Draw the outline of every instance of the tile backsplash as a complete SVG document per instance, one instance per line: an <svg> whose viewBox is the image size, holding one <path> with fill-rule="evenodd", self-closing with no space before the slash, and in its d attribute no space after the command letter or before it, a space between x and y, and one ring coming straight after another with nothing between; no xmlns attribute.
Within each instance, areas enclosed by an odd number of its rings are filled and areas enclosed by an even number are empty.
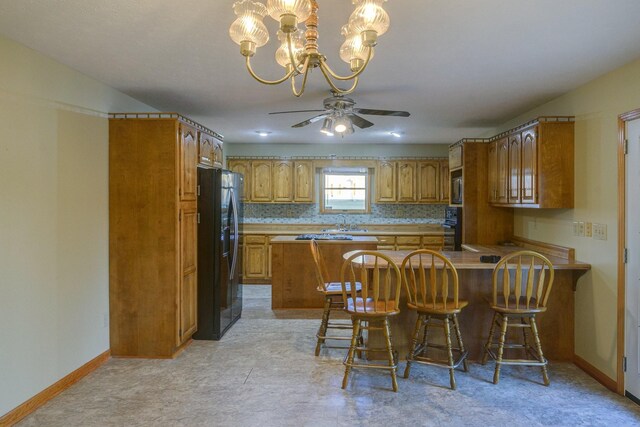
<svg viewBox="0 0 640 427"><path fill-rule="evenodd" d="M244 223L295 223L342 224L344 215L347 224L353 225L362 224L399 224L403 223L440 224L444 222L445 209L446 205L438 204L372 204L370 214L320 214L318 204L268 204L244 203Z"/></svg>

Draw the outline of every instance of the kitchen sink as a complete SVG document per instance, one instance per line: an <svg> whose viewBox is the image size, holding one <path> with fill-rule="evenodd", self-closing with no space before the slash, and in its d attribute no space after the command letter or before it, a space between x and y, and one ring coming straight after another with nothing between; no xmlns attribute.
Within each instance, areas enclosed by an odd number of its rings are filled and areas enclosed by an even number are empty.
<svg viewBox="0 0 640 427"><path fill-rule="evenodd" d="M324 233L340 233L351 232L349 233L355 232L357 233L368 232L368 229L354 228L335 228L331 229L328 228L320 230Z"/></svg>

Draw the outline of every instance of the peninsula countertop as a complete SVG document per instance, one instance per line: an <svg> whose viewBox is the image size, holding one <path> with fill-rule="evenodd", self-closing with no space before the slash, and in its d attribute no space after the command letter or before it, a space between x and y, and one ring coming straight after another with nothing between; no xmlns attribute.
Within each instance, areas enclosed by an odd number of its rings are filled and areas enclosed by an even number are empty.
<svg viewBox="0 0 640 427"><path fill-rule="evenodd" d="M342 244L365 243L377 243L378 239L373 236L353 235L351 239L338 239L334 240L328 239L316 239L323 244ZM296 240L296 236L277 236L271 239L271 244L280 243L287 243L304 244L308 246L310 240Z"/></svg>

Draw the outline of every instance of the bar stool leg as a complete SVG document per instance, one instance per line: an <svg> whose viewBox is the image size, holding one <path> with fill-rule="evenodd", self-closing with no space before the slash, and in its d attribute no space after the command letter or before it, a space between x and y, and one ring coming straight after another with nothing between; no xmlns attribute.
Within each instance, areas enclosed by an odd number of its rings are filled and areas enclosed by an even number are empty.
<svg viewBox="0 0 640 427"><path fill-rule="evenodd" d="M529 347L528 336L527 331L528 327L524 327L522 328L524 344L525 352L527 352ZM528 323L530 329L530 322L527 322L525 317L522 317L521 319L521 323L526 324Z"/></svg>
<svg viewBox="0 0 640 427"><path fill-rule="evenodd" d="M328 326L329 319L331 306L331 302L332 302L330 297L326 297L325 300L324 309L321 324L317 334L317 343L315 351L315 356L318 356L320 352L322 344L326 343L325 342L325 338Z"/></svg>
<svg viewBox="0 0 640 427"><path fill-rule="evenodd" d="M461 354L464 354L465 352L464 344L463 343L460 330L458 321L457 314L453 314L453 318L454 328L456 335ZM463 361L463 368L465 372L468 372L468 364L466 356Z"/></svg>
<svg viewBox="0 0 640 427"><path fill-rule="evenodd" d="M415 326L412 340L409 352L407 356L407 360L406 367L404 373L404 379L409 378L410 371L412 362L417 348L420 331L422 324L423 315L418 312L418 315Z"/></svg>
<svg viewBox="0 0 640 427"><path fill-rule="evenodd" d="M353 364L354 356L358 338L360 331L360 319L352 318L353 326L353 330L351 342L347 357L345 364L345 373L343 379L342 385L342 389L346 388L348 382L348 378L351 368Z"/></svg>
<svg viewBox="0 0 640 427"><path fill-rule="evenodd" d="M393 367L395 363L394 360L393 351L391 342L390 331L390 327L388 318L385 318L384 321L383 330L386 342L386 347L388 355L389 361L389 366ZM396 374L396 369L391 367L390 372L391 370L392 383L393 391L397 392L398 388Z"/></svg>
<svg viewBox="0 0 640 427"><path fill-rule="evenodd" d="M502 325L497 357L496 364L493 381L494 384L498 384L503 355L504 348L506 336L508 325L508 316L503 314L502 319Z"/></svg>
<svg viewBox="0 0 640 427"><path fill-rule="evenodd" d="M540 362L544 362L544 356L542 350L541 343L539 337L536 323L535 319L535 315L531 316L529 320L534 338L534 340L538 356ZM541 366L543 378L544 384L547 387L550 383L546 364Z"/></svg>
<svg viewBox="0 0 640 427"><path fill-rule="evenodd" d="M423 320L424 330L422 342L423 349L422 353L424 354L426 353L428 338L428 333L429 323L431 319L431 316L429 316L425 315L425 319Z"/></svg>
<svg viewBox="0 0 640 427"><path fill-rule="evenodd" d="M498 313L494 312L488 338L483 355L481 362L482 365L485 365L488 359L489 354L489 350L492 344L493 338L495 331L495 327L497 323L497 319Z"/></svg>
<svg viewBox="0 0 640 427"><path fill-rule="evenodd" d="M450 379L450 383L451 389L456 390L456 385L454 373L454 363L452 351L451 335L450 330L450 325L449 316L447 315L444 319L444 329L446 341L447 352L449 368Z"/></svg>

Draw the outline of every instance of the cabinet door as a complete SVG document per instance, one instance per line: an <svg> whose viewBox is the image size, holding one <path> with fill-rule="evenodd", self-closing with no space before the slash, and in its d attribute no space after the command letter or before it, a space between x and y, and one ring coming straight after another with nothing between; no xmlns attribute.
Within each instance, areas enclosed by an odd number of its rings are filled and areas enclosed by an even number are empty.
<svg viewBox="0 0 640 427"><path fill-rule="evenodd" d="M393 161L380 161L377 168L376 191L376 202L396 202L396 163Z"/></svg>
<svg viewBox="0 0 640 427"><path fill-rule="evenodd" d="M180 321L179 342L182 343L191 337L195 331L197 326L197 214L195 204L191 204L181 209L180 218L180 238L181 260L181 276L179 296L179 315Z"/></svg>
<svg viewBox="0 0 640 427"><path fill-rule="evenodd" d="M509 174L508 159L509 159L508 152L508 139L505 137L497 142L497 192L496 203L508 203L508 178Z"/></svg>
<svg viewBox="0 0 640 427"><path fill-rule="evenodd" d="M196 132L194 128L184 124L180 124L180 197L182 201L196 201L196 196L198 151Z"/></svg>
<svg viewBox="0 0 640 427"><path fill-rule="evenodd" d="M535 204L537 201L536 193L537 193L536 183L537 177L537 135L536 128L535 128L522 131L522 144L521 149L522 153L521 162L521 184L522 188L521 193L521 203L526 204Z"/></svg>
<svg viewBox="0 0 640 427"><path fill-rule="evenodd" d="M242 201L251 201L251 165L250 161L246 160L228 160L228 169L234 172L242 174L244 178L244 186L242 196Z"/></svg>
<svg viewBox="0 0 640 427"><path fill-rule="evenodd" d="M450 184L449 165L449 161L445 160L440 162L440 172L439 185L440 189L439 194L441 202L449 202L450 198Z"/></svg>
<svg viewBox="0 0 640 427"><path fill-rule="evenodd" d="M488 193L490 203L496 203L498 199L498 142L497 141L490 143L488 153L488 187L489 195Z"/></svg>
<svg viewBox="0 0 640 427"><path fill-rule="evenodd" d="M294 202L305 202L312 203L314 200L314 180L315 174L312 161L294 161Z"/></svg>
<svg viewBox="0 0 640 427"><path fill-rule="evenodd" d="M439 189L439 161L425 161L419 163L418 184L418 200L421 202L437 202L440 200Z"/></svg>
<svg viewBox="0 0 640 427"><path fill-rule="evenodd" d="M397 181L398 185L397 190L397 202L414 202L417 200L416 181L417 180L416 175L417 165L415 161L401 161L397 163L397 172L398 176Z"/></svg>
<svg viewBox="0 0 640 427"><path fill-rule="evenodd" d="M216 167L222 168L223 166L223 146L222 142L214 139L213 142L213 165Z"/></svg>
<svg viewBox="0 0 640 427"><path fill-rule="evenodd" d="M251 178L252 190L251 201L256 202L270 202L272 199L272 174L271 161L267 160L256 160L251 162Z"/></svg>
<svg viewBox="0 0 640 427"><path fill-rule="evenodd" d="M244 250L244 273L243 277L246 283L250 283L250 279L263 279L267 277L267 253L268 247L264 244L249 244L245 243Z"/></svg>
<svg viewBox="0 0 640 427"><path fill-rule="evenodd" d="M521 135L518 133L509 136L509 176L508 203L513 204L520 203L520 190L521 186L520 182L521 172Z"/></svg>
<svg viewBox="0 0 640 427"><path fill-rule="evenodd" d="M291 202L293 198L292 196L293 188L292 166L291 162L279 160L273 162L272 166L273 180L272 178L273 196L272 200L275 202Z"/></svg>
<svg viewBox="0 0 640 427"><path fill-rule="evenodd" d="M210 136L201 132L199 133L198 156L198 163L205 165L213 166L214 160L213 138Z"/></svg>

